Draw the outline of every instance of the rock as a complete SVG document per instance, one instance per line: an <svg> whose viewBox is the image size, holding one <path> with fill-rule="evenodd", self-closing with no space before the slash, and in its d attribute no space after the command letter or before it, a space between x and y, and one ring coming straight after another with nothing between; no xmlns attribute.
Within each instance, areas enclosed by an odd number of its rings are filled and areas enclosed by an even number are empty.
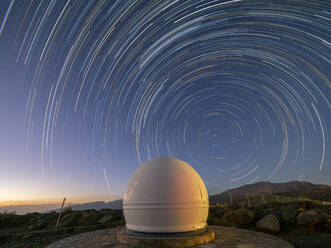
<svg viewBox="0 0 331 248"><path fill-rule="evenodd" d="M280 226L279 221L273 214L269 214L265 216L256 223L256 227L259 229L266 230L274 232L276 232L280 231Z"/></svg>
<svg viewBox="0 0 331 248"><path fill-rule="evenodd" d="M297 220L297 224L302 225L313 226L320 222L322 218L320 214L313 210L310 210L306 211L300 212L296 218Z"/></svg>
<svg viewBox="0 0 331 248"><path fill-rule="evenodd" d="M295 223L296 221L296 216L298 212L297 209L289 208L291 209L286 209L281 211L281 217L283 222L290 223Z"/></svg>
<svg viewBox="0 0 331 248"><path fill-rule="evenodd" d="M223 217L222 218L222 223L227 223L227 225L234 226L238 226L247 225L253 222L255 218L255 214L254 211L246 209L237 209L233 210L230 210L224 213Z"/></svg>

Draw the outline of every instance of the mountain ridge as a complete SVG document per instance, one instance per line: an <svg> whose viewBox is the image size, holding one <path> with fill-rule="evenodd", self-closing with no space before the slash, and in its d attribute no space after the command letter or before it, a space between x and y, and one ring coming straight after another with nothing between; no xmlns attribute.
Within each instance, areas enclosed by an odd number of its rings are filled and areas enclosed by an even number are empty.
<svg viewBox="0 0 331 248"><path fill-rule="evenodd" d="M209 202L211 206L217 203L222 203L230 201L230 193L233 201L234 201L246 198L246 193L250 198L262 193L265 194L275 194L300 191L318 190L327 189L331 190L331 186L323 184L314 184L309 182L301 181L294 181L279 183L274 183L263 181L252 184L248 184L244 185L225 191L221 193L209 196ZM60 204L53 204L31 205L27 204L27 205L14 206L10 206L0 207L0 212L5 211L14 211L19 214L23 214L31 212L42 212L59 211ZM123 205L123 200L121 199L111 201L96 201L77 204L71 205L72 210L81 210L94 209L98 210L106 208L115 209L122 209Z"/></svg>
<svg viewBox="0 0 331 248"><path fill-rule="evenodd" d="M227 190L219 194L213 195L209 197L209 201L211 205L217 203L222 203L230 200L230 196L234 200L244 199L247 195L251 196L255 196L262 193L265 194L274 194L291 192L300 191L317 190L326 189L331 189L331 186L323 184L314 184L309 182L301 181L292 181L280 183L273 183L265 181L263 181L252 184L243 185L239 187Z"/></svg>

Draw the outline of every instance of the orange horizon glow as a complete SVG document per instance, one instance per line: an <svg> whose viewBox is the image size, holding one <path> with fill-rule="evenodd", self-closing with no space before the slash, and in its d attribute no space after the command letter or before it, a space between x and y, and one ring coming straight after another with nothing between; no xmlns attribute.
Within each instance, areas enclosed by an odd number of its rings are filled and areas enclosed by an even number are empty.
<svg viewBox="0 0 331 248"><path fill-rule="evenodd" d="M54 204L62 204L63 198L39 198L41 199L37 199L17 200L0 200L0 207L9 206L29 205L33 205ZM94 201L111 201L121 199L121 196L92 196L90 197L66 197L66 199L65 203L68 204L68 203L73 204L80 204L89 202Z"/></svg>

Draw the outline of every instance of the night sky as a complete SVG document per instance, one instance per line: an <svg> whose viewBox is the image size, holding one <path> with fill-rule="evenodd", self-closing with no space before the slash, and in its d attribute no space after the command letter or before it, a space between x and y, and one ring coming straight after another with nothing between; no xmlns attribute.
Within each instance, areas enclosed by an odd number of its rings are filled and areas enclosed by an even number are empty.
<svg viewBox="0 0 331 248"><path fill-rule="evenodd" d="M260 181L282 182L292 180L302 180L317 183L331 184L331 1L209 1L195 0L191 1L91 0L0 0L0 200L19 200L39 198L109 195L122 195L129 178L141 162L160 156L176 157L189 163L202 177L211 195L229 188Z"/></svg>

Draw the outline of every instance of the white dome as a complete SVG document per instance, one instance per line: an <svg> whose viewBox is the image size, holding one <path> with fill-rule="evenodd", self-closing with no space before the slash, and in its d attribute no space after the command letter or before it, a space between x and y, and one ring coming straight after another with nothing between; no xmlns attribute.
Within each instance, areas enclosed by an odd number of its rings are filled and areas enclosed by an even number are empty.
<svg viewBox="0 0 331 248"><path fill-rule="evenodd" d="M197 230L206 227L206 223L209 207L208 194L205 185L197 172L189 165L183 161L173 158L156 158L141 165L135 172L129 181L124 196L123 207L126 224L127 229L139 232L158 233L163 233L184 232Z"/></svg>

